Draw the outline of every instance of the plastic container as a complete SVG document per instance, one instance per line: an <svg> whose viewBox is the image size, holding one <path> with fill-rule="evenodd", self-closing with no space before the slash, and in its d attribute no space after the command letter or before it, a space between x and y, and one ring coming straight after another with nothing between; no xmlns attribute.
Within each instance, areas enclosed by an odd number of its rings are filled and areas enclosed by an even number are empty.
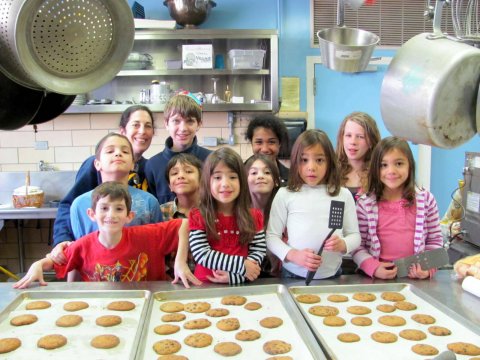
<svg viewBox="0 0 480 360"><path fill-rule="evenodd" d="M182 69L182 61L181 59L179 60L165 60L165 64L167 69L169 70L173 70Z"/></svg>
<svg viewBox="0 0 480 360"><path fill-rule="evenodd" d="M229 69L249 69L258 70L263 68L263 63L266 50L251 50L233 49L228 52L228 65Z"/></svg>

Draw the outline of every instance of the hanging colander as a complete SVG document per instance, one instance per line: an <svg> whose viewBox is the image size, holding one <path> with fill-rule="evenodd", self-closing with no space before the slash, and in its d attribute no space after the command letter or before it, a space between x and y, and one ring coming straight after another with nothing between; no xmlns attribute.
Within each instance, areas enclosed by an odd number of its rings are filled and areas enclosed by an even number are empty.
<svg viewBox="0 0 480 360"><path fill-rule="evenodd" d="M132 48L134 36L134 23L131 11L126 0L0 0L0 71L17 83L29 88L50 91L62 94L73 94L86 93L107 83L118 73Z"/></svg>

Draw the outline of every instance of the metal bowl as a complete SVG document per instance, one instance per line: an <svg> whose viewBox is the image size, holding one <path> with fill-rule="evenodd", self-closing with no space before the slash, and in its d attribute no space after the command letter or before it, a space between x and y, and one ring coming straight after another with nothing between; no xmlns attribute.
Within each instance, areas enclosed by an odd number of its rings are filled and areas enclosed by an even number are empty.
<svg viewBox="0 0 480 360"><path fill-rule="evenodd" d="M216 2L209 0L165 0L164 5L168 7L170 16L175 20L178 25L188 28L194 28L203 23L207 18L212 8L216 6Z"/></svg>

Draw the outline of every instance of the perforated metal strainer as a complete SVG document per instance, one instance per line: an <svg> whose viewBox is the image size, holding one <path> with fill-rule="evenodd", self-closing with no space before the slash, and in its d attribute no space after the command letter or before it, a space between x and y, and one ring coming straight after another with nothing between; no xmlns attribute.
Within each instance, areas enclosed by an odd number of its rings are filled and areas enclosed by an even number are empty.
<svg viewBox="0 0 480 360"><path fill-rule="evenodd" d="M29 88L56 92L62 94L73 94L86 93L103 85L111 80L120 70L132 48L134 36L134 23L131 11L126 0L0 0L0 70L14 81Z"/></svg>

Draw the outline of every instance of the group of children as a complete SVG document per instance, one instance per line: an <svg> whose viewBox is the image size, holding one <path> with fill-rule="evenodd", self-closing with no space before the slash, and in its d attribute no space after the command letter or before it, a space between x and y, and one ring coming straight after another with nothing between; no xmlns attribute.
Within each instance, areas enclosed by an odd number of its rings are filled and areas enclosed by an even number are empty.
<svg viewBox="0 0 480 360"><path fill-rule="evenodd" d="M288 183L283 188L276 158L257 153L244 164L240 156L232 149L225 147L208 154L193 141L201 120L201 112L183 95L176 96L184 96L180 109L166 108L165 124L176 128L168 154L160 153L154 162L169 158L162 174L147 162L145 173L149 183L162 176L176 197L173 201L161 185L152 190L163 199L161 206L149 205L147 192L144 200L136 200L135 193L128 185L128 174L134 165L134 153L129 139L119 134L109 134L99 142L94 163L104 182L94 190L76 199L73 204L72 222L84 221L76 241L59 245L56 253L34 263L24 278L13 286L22 289L37 279L44 285L42 271L54 268L60 278L72 270L78 270L84 281L166 280L165 258L174 256L175 260L166 264L174 269L173 283L181 281L186 287L206 281L233 284L256 280L264 271L276 274L280 260L282 277L305 278L308 271L315 271L314 279L325 279L341 275L342 258L346 254L352 254L354 261L364 273L372 277L388 279L396 277L395 259L443 246L437 206L432 194L415 186L415 162L407 142L396 137L381 139L374 120L364 113L352 113L341 123L335 151L327 135L322 130L307 130L298 137L292 149ZM334 200L344 202L343 226L327 238L330 202ZM425 271L418 264L410 269L409 277L421 279L431 277L435 271ZM189 252L194 261L193 275L188 264ZM323 254L316 255L325 238ZM164 222L159 222L160 208ZM127 227L150 222L154 224ZM90 198L91 208L85 205Z"/></svg>

